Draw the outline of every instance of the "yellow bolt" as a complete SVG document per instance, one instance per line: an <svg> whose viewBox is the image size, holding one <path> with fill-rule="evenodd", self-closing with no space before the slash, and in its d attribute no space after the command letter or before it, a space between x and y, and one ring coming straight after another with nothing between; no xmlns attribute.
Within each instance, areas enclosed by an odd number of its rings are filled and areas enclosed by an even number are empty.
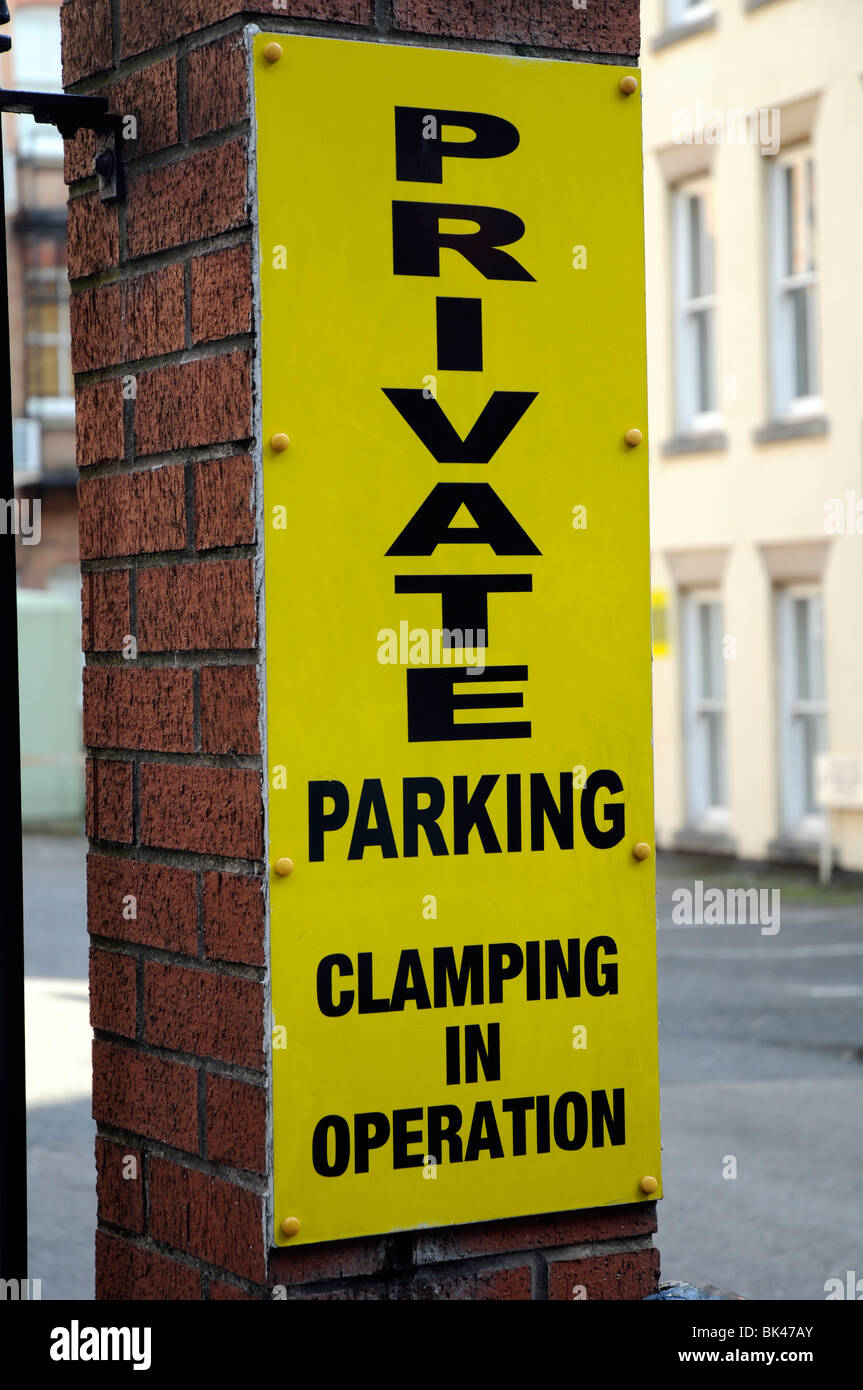
<svg viewBox="0 0 863 1390"><path fill-rule="evenodd" d="M297 1218L292 1216L284 1219L281 1223L281 1233L287 1237L291 1237L298 1234L301 1227L301 1223Z"/></svg>
<svg viewBox="0 0 863 1390"><path fill-rule="evenodd" d="M274 863L274 870L277 875L282 876L288 876L293 873L294 866L293 861L287 857L281 857Z"/></svg>
<svg viewBox="0 0 863 1390"><path fill-rule="evenodd" d="M624 435L624 440L627 445L631 447L636 447L642 443L643 436L641 431L637 428L629 428Z"/></svg>
<svg viewBox="0 0 863 1390"><path fill-rule="evenodd" d="M275 63L282 57L283 51L281 45L276 42L271 42L263 49L263 56L268 63Z"/></svg>
<svg viewBox="0 0 863 1390"><path fill-rule="evenodd" d="M288 435L284 433L276 433L271 438L270 443L273 450L279 453L284 451L290 446L290 440Z"/></svg>
<svg viewBox="0 0 863 1390"><path fill-rule="evenodd" d="M634 93L638 90L638 83L635 77L627 75L621 79L619 84L621 92L625 95L630 95Z"/></svg>
<svg viewBox="0 0 863 1390"><path fill-rule="evenodd" d="M642 1178L639 1185L642 1192L649 1195L655 1193L658 1188L658 1182L656 1178L648 1175Z"/></svg>
<svg viewBox="0 0 863 1390"><path fill-rule="evenodd" d="M633 854L635 858L642 861L648 859L651 853L651 846L645 842L637 842L633 847Z"/></svg>

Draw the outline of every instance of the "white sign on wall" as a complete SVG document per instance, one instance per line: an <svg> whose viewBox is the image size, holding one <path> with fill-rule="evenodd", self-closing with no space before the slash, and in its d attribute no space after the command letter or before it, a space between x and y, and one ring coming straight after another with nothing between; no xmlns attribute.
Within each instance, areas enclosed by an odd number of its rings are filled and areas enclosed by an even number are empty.
<svg viewBox="0 0 863 1390"><path fill-rule="evenodd" d="M863 754L822 753L817 756L815 764L816 784L816 800L819 806L830 809L863 809Z"/></svg>

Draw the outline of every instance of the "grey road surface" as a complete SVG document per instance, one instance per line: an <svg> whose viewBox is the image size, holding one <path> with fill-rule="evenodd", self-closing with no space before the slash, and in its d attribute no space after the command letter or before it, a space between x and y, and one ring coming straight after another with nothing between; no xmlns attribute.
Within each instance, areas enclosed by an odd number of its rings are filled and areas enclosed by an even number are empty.
<svg viewBox="0 0 863 1390"><path fill-rule="evenodd" d="M658 1209L663 1278L715 1284L752 1299L824 1300L826 1280L863 1274L863 1202L860 1185L860 1156L863 1151L863 888L857 879L819 889L809 874L724 867L683 856L660 856L658 879L661 1104L665 1198ZM760 925L691 926L672 923L673 907L681 917L686 901L678 891L685 888L694 896L697 881L726 893L728 888L779 889L779 930L763 932Z"/></svg>
<svg viewBox="0 0 863 1390"><path fill-rule="evenodd" d="M85 842L78 836L45 837L29 835L24 838L25 984L28 1110L28 1158L29 1278L41 1280L42 1299L92 1299L94 1295L93 1254L96 1206L94 1146L95 1126L90 1116L90 1032L87 988L88 954L85 901Z"/></svg>

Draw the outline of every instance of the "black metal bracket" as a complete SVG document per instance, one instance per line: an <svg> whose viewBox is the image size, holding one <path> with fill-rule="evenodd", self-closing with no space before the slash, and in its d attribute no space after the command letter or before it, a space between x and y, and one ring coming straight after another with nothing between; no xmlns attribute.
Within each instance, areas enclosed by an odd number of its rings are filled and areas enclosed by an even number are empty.
<svg viewBox="0 0 863 1390"><path fill-rule="evenodd" d="M0 111L32 115L37 123L55 125L64 139L69 139L82 129L88 129L107 138L105 147L98 152L93 161L93 168L98 178L101 198L106 202L122 202L125 197L125 181L120 142L123 137L123 116L110 112L107 98L100 96L0 90ZM0 36L0 52L4 37Z"/></svg>
<svg viewBox="0 0 863 1390"><path fill-rule="evenodd" d="M55 125L64 139L72 138L80 129L88 129L106 138L105 147L98 152L93 161L93 169L98 178L101 198L105 202L119 202L125 199L125 182L120 140L123 135L123 116L110 112L107 97L95 95L77 95L0 90L0 111L31 115L37 123ZM10 21L7 0L0 0L0 26L5 27ZM0 34L0 53L9 52L12 46L11 37Z"/></svg>

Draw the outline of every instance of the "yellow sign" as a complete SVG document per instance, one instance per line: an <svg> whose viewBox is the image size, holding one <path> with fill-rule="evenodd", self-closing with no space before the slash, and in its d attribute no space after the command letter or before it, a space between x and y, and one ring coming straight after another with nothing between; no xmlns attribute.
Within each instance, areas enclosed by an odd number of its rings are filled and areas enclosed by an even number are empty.
<svg viewBox="0 0 863 1390"><path fill-rule="evenodd" d="M651 680L640 100L620 91L622 69L286 35L255 38L260 277L275 1175L274 1240L290 1244L642 1200L660 1173L653 860L636 858L635 844L652 844Z"/></svg>
<svg viewBox="0 0 863 1390"><path fill-rule="evenodd" d="M663 589L654 589L651 596L652 612L652 650L654 658L666 658L669 653L669 602L668 591Z"/></svg>

